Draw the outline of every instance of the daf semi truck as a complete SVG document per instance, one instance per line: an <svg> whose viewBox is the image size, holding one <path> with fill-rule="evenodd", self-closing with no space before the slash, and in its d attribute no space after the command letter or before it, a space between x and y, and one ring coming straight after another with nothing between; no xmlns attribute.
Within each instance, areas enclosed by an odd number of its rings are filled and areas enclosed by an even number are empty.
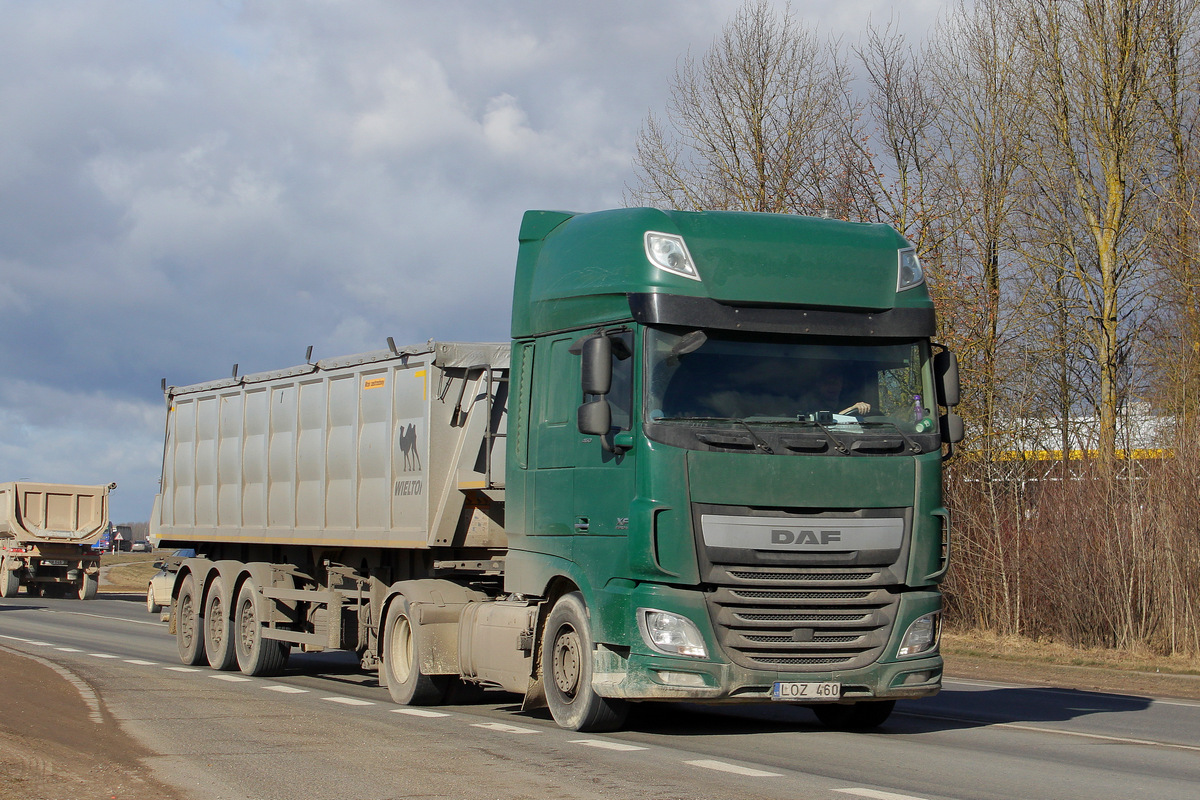
<svg viewBox="0 0 1200 800"><path fill-rule="evenodd" d="M48 484L24 481L0 484L0 597L14 597L22 585L28 594L59 596L69 592L83 601L95 598L99 585L100 553L91 546L109 529L108 494L116 485L80 485Z"/></svg>
<svg viewBox="0 0 1200 800"><path fill-rule="evenodd" d="M229 379L165 390L168 407L162 482L151 525L157 547L195 549L176 574L169 619L182 663L265 676L282 671L290 651L352 650L401 704L435 704L479 686L522 694L524 708L548 707L556 723L578 731L619 728L632 702L804 703L833 728L869 728L884 722L897 699L929 696L940 688L940 583L947 571L951 531L941 492L942 463L962 433L955 357L932 342L936 315L914 247L890 227L788 215L624 209L585 214L530 210L521 224L509 343L426 342Z"/></svg>

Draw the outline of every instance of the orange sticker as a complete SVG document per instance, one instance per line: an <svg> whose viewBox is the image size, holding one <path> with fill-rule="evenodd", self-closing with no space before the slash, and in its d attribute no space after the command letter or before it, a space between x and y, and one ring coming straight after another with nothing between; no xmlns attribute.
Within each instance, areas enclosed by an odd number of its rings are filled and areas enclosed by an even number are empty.
<svg viewBox="0 0 1200 800"><path fill-rule="evenodd" d="M364 390L370 389L381 388L385 386L385 378L375 378L371 379L365 380L363 386Z"/></svg>

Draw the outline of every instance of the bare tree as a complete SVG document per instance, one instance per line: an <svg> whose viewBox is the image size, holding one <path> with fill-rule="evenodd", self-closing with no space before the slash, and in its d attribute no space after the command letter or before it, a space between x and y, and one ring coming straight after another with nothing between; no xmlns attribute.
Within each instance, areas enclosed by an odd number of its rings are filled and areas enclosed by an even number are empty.
<svg viewBox="0 0 1200 800"><path fill-rule="evenodd" d="M651 114L639 134L635 159L636 185L627 188L627 202L686 209L731 209L774 212L814 212L825 208L845 212L849 205L845 182L853 172L843 162L852 149L845 144L856 116L850 98L848 69L838 43L827 44L792 15L790 7L779 15L766 0L753 0L742 7L698 63L689 53L680 62L673 76L665 121Z"/></svg>
<svg viewBox="0 0 1200 800"><path fill-rule="evenodd" d="M927 60L941 100L938 123L944 131L946 152L939 164L949 191L944 194L957 200L957 225L965 244L959 249L966 269L970 268L975 289L972 298L977 328L962 356L979 405L979 439L985 460L991 461L998 407L1003 401L999 370L1001 342L1007 326L1003 299L1010 298L1007 319L1020 318L1024 293L1013 288L1018 276L1013 264L1017 255L1015 217L1020 198L1019 183L1029 147L1029 63L1020 50L1010 16L1002 11L1003 0L983 0L973 3L959 1L937 31L937 43Z"/></svg>
<svg viewBox="0 0 1200 800"><path fill-rule="evenodd" d="M1058 184L1081 218L1094 256L1074 259L1074 278L1085 291L1098 383L1094 399L1099 421L1099 452L1101 463L1110 465L1115 459L1123 364L1133 333L1129 325L1142 282L1149 222L1147 189L1154 173L1154 102L1161 80L1157 19L1165 0L1035 0L1011 6L1013 30L1021 34L1020 42L1033 68L1031 103L1043 128L1031 165L1037 181L1050 187Z"/></svg>

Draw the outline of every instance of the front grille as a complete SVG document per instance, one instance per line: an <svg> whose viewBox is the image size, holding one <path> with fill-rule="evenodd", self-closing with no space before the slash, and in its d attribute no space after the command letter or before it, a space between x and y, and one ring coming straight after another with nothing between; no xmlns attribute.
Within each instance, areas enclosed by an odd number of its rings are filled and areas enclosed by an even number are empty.
<svg viewBox="0 0 1200 800"><path fill-rule="evenodd" d="M813 572L797 569L786 570L738 568L727 570L730 577L740 581L780 581L813 583L826 582L837 582L843 585L850 583L869 582L879 574L874 571L853 571L839 572L835 571Z"/></svg>
<svg viewBox="0 0 1200 800"><path fill-rule="evenodd" d="M723 649L732 661L746 668L793 672L825 672L863 667L877 660L887 642L894 622L900 595L879 584L880 572L852 568L842 572L826 567L818 569L729 566L714 564L711 574L715 587L707 594L709 611Z"/></svg>

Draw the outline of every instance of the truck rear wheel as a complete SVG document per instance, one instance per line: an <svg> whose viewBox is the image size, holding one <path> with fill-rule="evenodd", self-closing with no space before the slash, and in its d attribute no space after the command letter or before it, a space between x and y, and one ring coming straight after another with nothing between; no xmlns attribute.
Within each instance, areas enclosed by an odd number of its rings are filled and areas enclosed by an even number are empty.
<svg viewBox="0 0 1200 800"><path fill-rule="evenodd" d="M859 731L873 729L884 723L890 715L895 705L894 699L887 701L866 701L849 704L826 704L812 705L811 708L821 723L831 729L847 731Z"/></svg>
<svg viewBox="0 0 1200 800"><path fill-rule="evenodd" d="M232 626L229 614L230 603L224 581L221 577L217 577L211 583L205 605L204 622L204 647L207 660L212 668L218 670L231 670L236 664L236 654L233 647Z"/></svg>
<svg viewBox="0 0 1200 800"><path fill-rule="evenodd" d="M7 598L13 597L17 595L20 584L19 577L16 572L5 569L0 574L0 597ZM0 565L1 570L3 565Z"/></svg>
<svg viewBox="0 0 1200 800"><path fill-rule="evenodd" d="M416 626L412 622L408 600L400 596L394 599L387 611L384 631L382 672L393 700L400 705L435 705L443 702L449 688L457 676L447 675L426 675L421 671L420 644Z"/></svg>
<svg viewBox="0 0 1200 800"><path fill-rule="evenodd" d="M175 605L177 649L182 663L191 666L196 666L205 662L203 627L203 620L199 613L199 605L193 576L187 575L182 584Z"/></svg>
<svg viewBox="0 0 1200 800"><path fill-rule="evenodd" d="M627 701L600 697L592 687L592 663L593 645L585 604L581 595L575 591L560 598L551 611L544 630L541 648L541 667L547 702L556 724L571 730L600 732L619 729L624 723L628 713Z"/></svg>
<svg viewBox="0 0 1200 800"><path fill-rule="evenodd" d="M78 598L85 601L94 599L98 591L98 573L85 573L82 577L77 589Z"/></svg>
<svg viewBox="0 0 1200 800"><path fill-rule="evenodd" d="M264 639L256 603L256 588L252 580L246 580L240 588L235 606L233 635L237 663L242 673L252 676L273 676L281 673L287 659L287 651L284 644L276 640Z"/></svg>

